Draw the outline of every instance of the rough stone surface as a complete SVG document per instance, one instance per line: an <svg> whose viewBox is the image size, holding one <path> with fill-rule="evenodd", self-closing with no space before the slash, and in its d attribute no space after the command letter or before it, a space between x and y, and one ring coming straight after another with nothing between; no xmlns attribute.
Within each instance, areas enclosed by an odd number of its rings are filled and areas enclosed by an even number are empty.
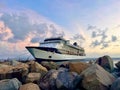
<svg viewBox="0 0 120 90"><path fill-rule="evenodd" d="M40 81L39 85L42 90L56 90L55 79L57 78L58 72L57 70L51 70L47 72L40 80Z"/></svg>
<svg viewBox="0 0 120 90"><path fill-rule="evenodd" d="M39 86L42 88L40 89L47 90L72 90L76 89L76 87L79 82L81 78L80 77L77 73L73 72L69 72L69 70L64 68L61 68L57 70L50 70L41 80Z"/></svg>
<svg viewBox="0 0 120 90"><path fill-rule="evenodd" d="M29 84L25 84L19 87L21 88L18 90L40 90L39 86L37 84L31 83L27 83Z"/></svg>
<svg viewBox="0 0 120 90"><path fill-rule="evenodd" d="M11 79L12 78L13 68L12 66L8 65L0 64L0 80L5 79Z"/></svg>
<svg viewBox="0 0 120 90"><path fill-rule="evenodd" d="M18 90L21 85L22 85L20 81L18 79L14 78L15 79L9 79L1 80L0 83L0 90Z"/></svg>
<svg viewBox="0 0 120 90"><path fill-rule="evenodd" d="M106 71L100 66L97 64L95 64L91 66L81 73L81 75L83 78L82 82L82 86L87 90L107 90L112 83L114 82L115 78L115 77L108 72Z"/></svg>
<svg viewBox="0 0 120 90"><path fill-rule="evenodd" d="M76 89L76 87L80 81L81 79L81 78L77 73L73 72L59 72L59 73L56 79L56 86L58 90L72 90Z"/></svg>
<svg viewBox="0 0 120 90"><path fill-rule="evenodd" d="M115 65L120 71L120 61L116 63Z"/></svg>
<svg viewBox="0 0 120 90"><path fill-rule="evenodd" d="M41 74L42 76L48 72L48 70L43 66L37 62L33 61L29 62L28 64L30 68L30 70L29 68L30 72L42 73Z"/></svg>
<svg viewBox="0 0 120 90"><path fill-rule="evenodd" d="M120 78L119 78L115 80L111 86L111 89L109 90L120 90Z"/></svg>
<svg viewBox="0 0 120 90"><path fill-rule="evenodd" d="M49 70L53 69L57 69L58 67L58 66L55 62L49 61L51 62L43 61L42 60L41 65L45 67Z"/></svg>
<svg viewBox="0 0 120 90"><path fill-rule="evenodd" d="M15 60L16 64L12 64L9 62L8 66L5 62L5 65L4 63L0 64L0 79L3 80L1 79L6 79L19 78L17 79L22 80L28 73L28 68L29 68L27 64L21 63L16 61ZM12 65L13 65L13 66L12 67Z"/></svg>
<svg viewBox="0 0 120 90"><path fill-rule="evenodd" d="M40 79L41 75L40 73L29 73L26 78L26 83L31 82L37 83Z"/></svg>
<svg viewBox="0 0 120 90"><path fill-rule="evenodd" d="M96 63L103 67L103 68L109 72L112 72L114 68L113 65L113 61L110 56L104 55L106 56L101 57L96 60Z"/></svg>
<svg viewBox="0 0 120 90"><path fill-rule="evenodd" d="M63 62L63 63L59 65L59 69L61 67L69 69L69 62Z"/></svg>
<svg viewBox="0 0 120 90"><path fill-rule="evenodd" d="M75 63L69 63L69 67L70 71L75 72L77 72L79 74L90 66L89 64L82 62L79 62Z"/></svg>

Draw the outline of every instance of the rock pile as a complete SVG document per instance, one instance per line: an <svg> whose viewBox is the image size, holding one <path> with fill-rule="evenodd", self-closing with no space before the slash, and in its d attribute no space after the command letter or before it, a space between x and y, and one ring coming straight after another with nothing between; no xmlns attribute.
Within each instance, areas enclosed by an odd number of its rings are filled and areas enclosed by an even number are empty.
<svg viewBox="0 0 120 90"><path fill-rule="evenodd" d="M12 61L0 63L0 90L120 90L119 86L120 84L120 77L119 72L120 74L120 62L117 63L115 68L113 65L113 63L112 59L108 56L104 56L99 58L98 58L95 63L89 64L91 63L81 62L66 62L59 65L57 63L53 62L46 62L46 61L39 63L35 61L29 61L25 63L16 61ZM115 77L117 76L118 78Z"/></svg>

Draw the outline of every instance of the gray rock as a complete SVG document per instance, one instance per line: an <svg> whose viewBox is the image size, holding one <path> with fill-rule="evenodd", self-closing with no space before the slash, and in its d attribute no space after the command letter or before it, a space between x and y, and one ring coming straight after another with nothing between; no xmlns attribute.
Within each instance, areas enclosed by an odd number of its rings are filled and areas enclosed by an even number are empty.
<svg viewBox="0 0 120 90"><path fill-rule="evenodd" d="M102 67L97 64L94 64L81 73L81 75L83 78L82 82L82 86L87 90L108 90L109 86L114 82L115 78L115 77L108 72L103 69Z"/></svg>
<svg viewBox="0 0 120 90"><path fill-rule="evenodd" d="M80 81L81 79L79 75L77 73L73 72L59 72L59 73L56 79L56 86L58 90L74 90Z"/></svg>
<svg viewBox="0 0 120 90"><path fill-rule="evenodd" d="M116 63L115 65L120 71L120 61Z"/></svg>
<svg viewBox="0 0 120 90"><path fill-rule="evenodd" d="M73 72L69 72L69 70L65 68L61 68L57 70L52 70L48 71L48 73L40 80L40 84L38 85L42 88L40 89L47 90L72 90L76 89L76 87L80 81L81 79L79 75L77 73Z"/></svg>
<svg viewBox="0 0 120 90"><path fill-rule="evenodd" d="M10 65L15 66L20 64L22 62L19 62L15 60L11 60L10 63Z"/></svg>
<svg viewBox="0 0 120 90"><path fill-rule="evenodd" d="M120 90L120 78L117 78L119 79L115 80L111 86L111 89L109 90Z"/></svg>
<svg viewBox="0 0 120 90"><path fill-rule="evenodd" d="M114 67L113 62L113 61L110 56L105 55L105 56L98 58L95 63L99 64L101 66L106 70L109 72L112 72L114 69L113 65Z"/></svg>
<svg viewBox="0 0 120 90"><path fill-rule="evenodd" d="M60 67L67 68L69 69L69 62L63 62L63 63L59 65L59 69Z"/></svg>
<svg viewBox="0 0 120 90"><path fill-rule="evenodd" d="M15 79L9 79L1 80L0 83L0 90L18 90L21 85L22 85L20 81L18 79L14 78Z"/></svg>
<svg viewBox="0 0 120 90"><path fill-rule="evenodd" d="M58 73L58 71L56 70L51 70L47 72L46 75L41 78L40 81L39 85L41 89L46 90L58 90L56 88L55 81L57 77Z"/></svg>

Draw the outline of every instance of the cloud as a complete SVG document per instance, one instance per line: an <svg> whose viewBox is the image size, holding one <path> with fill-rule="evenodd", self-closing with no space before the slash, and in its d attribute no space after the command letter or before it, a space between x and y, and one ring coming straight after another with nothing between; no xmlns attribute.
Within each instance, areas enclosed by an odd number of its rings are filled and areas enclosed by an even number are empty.
<svg viewBox="0 0 120 90"><path fill-rule="evenodd" d="M76 34L71 37L71 41L77 42L81 47L82 45L85 41L86 40L84 36L81 34Z"/></svg>
<svg viewBox="0 0 120 90"><path fill-rule="evenodd" d="M112 43L117 41L117 36L111 34L111 35L107 33L109 32L108 28L103 29L99 28L96 26L92 32L91 36L93 41L91 42L90 47L96 48L94 47L100 47L100 49L104 49L110 47Z"/></svg>
<svg viewBox="0 0 120 90"><path fill-rule="evenodd" d="M82 34L75 34L73 37L74 40L85 40L85 39Z"/></svg>
<svg viewBox="0 0 120 90"><path fill-rule="evenodd" d="M90 25L88 25L87 30L91 30L96 29L96 26Z"/></svg>
<svg viewBox="0 0 120 90"><path fill-rule="evenodd" d="M103 29L99 28L96 26L97 27L93 30L95 31L92 31L91 38L92 36L93 40L91 44L90 43L90 47L96 47L100 46L100 49L104 49L110 46L111 43L116 41L117 39L117 37L112 35L113 36L111 36L107 34L109 30L108 29L108 28ZM111 39L107 39L110 38L111 37Z"/></svg>
<svg viewBox="0 0 120 90"><path fill-rule="evenodd" d="M97 40L96 40L92 42L90 46L95 47L100 45L102 43Z"/></svg>
<svg viewBox="0 0 120 90"><path fill-rule="evenodd" d="M112 35L111 38L112 43L113 42L117 41L117 37Z"/></svg>
<svg viewBox="0 0 120 90"><path fill-rule="evenodd" d="M12 32L9 28L5 26L4 22L0 21L0 41L7 41L9 39L13 37L13 33Z"/></svg>
<svg viewBox="0 0 120 90"><path fill-rule="evenodd" d="M15 12L11 14L7 13L4 13L0 18L0 20L4 22L6 26L10 28L11 29L13 34L14 34L14 36L11 40L10 38L10 41L16 41L23 40L28 36L29 32L36 31L37 33L37 37L35 35L35 38L40 37L43 38L41 37L46 37L47 35L45 34L51 33L51 36L54 36L60 34L60 32L61 30L56 27L56 25L48 20L48 22L45 18L45 22L42 18L41 20L41 16L36 14L36 13L29 10L25 10L27 11L22 11L15 13ZM26 13L27 12L29 13ZM33 17L35 18L32 18Z"/></svg>
<svg viewBox="0 0 120 90"><path fill-rule="evenodd" d="M24 9L19 11L13 10L1 10L0 8L0 43L3 43L1 47L0 45L1 52L0 50L0 57L5 56L15 56L21 54L22 54L23 51L27 52L27 49L26 51L25 46L32 45L38 45L39 41L44 39L45 38L57 36L64 36L65 34L62 28L53 22L46 18L42 16L31 10L28 10ZM7 48L9 49L4 50L2 49ZM9 54L7 53L5 52L9 52Z"/></svg>

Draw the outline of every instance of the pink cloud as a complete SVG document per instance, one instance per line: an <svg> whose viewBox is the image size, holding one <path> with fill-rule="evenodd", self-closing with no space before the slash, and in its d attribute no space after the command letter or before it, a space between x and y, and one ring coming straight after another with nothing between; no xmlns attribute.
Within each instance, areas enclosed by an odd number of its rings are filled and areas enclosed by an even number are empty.
<svg viewBox="0 0 120 90"><path fill-rule="evenodd" d="M5 41L6 41L11 38L13 37L13 33L12 32L10 28L9 30L9 28L5 26L4 22L0 21L0 40Z"/></svg>

